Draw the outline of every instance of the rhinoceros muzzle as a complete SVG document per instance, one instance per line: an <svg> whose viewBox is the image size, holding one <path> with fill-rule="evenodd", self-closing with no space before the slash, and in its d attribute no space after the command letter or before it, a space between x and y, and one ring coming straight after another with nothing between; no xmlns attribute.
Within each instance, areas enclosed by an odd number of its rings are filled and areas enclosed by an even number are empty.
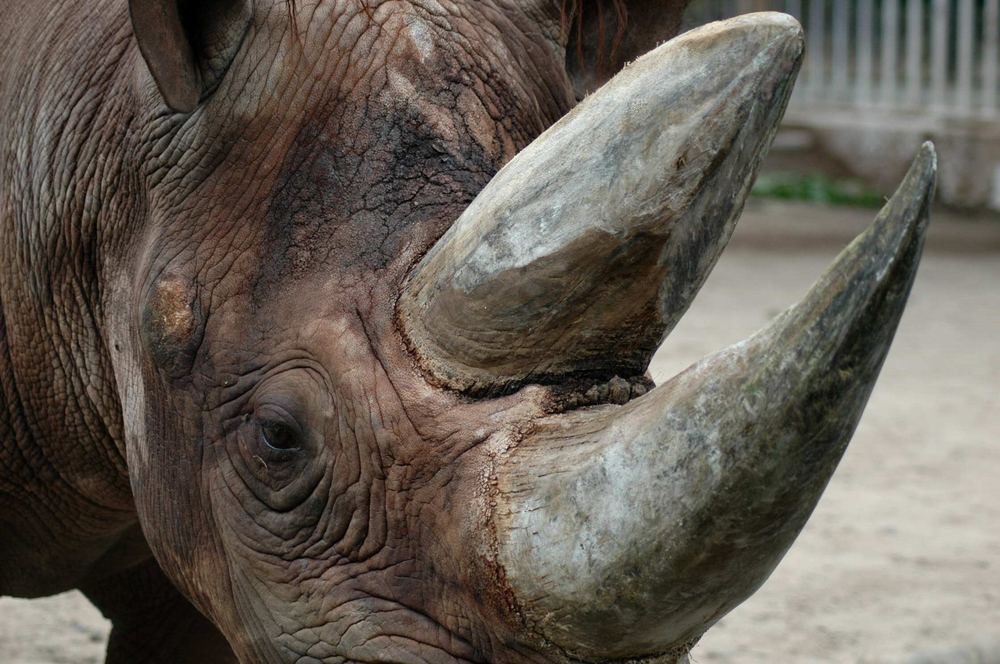
<svg viewBox="0 0 1000 664"><path fill-rule="evenodd" d="M493 551L525 627L539 641L575 658L593 662L682 652L711 625L761 585L802 528L847 446L889 348L919 262L935 180L936 156L925 144L901 187L868 230L846 249L801 302L746 341L703 360L653 391L624 405L603 405L545 416L528 432L519 432L494 470L490 516L497 537ZM788 100L804 49L801 27L789 16L765 12L709 25L665 43L629 66L509 162L414 270L400 302L399 319L424 369L437 384L476 396L505 393L527 384L642 376L655 350L686 310L726 245Z"/></svg>

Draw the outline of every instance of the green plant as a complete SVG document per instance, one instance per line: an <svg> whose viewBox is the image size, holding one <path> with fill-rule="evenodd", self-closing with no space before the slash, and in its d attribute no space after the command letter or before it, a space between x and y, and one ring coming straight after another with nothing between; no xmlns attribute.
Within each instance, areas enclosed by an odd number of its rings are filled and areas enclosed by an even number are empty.
<svg viewBox="0 0 1000 664"><path fill-rule="evenodd" d="M884 203L884 197L859 180L850 178L832 178L817 173L802 174L786 172L765 173L759 177L752 191L753 196L785 200L793 200L832 205L847 205L874 208L880 208Z"/></svg>

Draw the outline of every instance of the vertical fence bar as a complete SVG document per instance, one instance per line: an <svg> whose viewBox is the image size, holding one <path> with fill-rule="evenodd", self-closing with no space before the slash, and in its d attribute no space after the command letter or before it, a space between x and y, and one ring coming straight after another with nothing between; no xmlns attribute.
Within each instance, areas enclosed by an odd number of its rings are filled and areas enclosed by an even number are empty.
<svg viewBox="0 0 1000 664"><path fill-rule="evenodd" d="M975 37L974 28L975 8L973 0L958 0L958 32L957 55L958 59L956 104L959 111L963 114L969 114L972 110Z"/></svg>
<svg viewBox="0 0 1000 664"><path fill-rule="evenodd" d="M879 83L881 88L880 101L885 105L892 105L896 103L899 20L899 0L883 0L881 34L881 60L880 79Z"/></svg>
<svg viewBox="0 0 1000 664"><path fill-rule="evenodd" d="M719 19L724 19L743 14L748 13L753 10L748 4L748 0L725 0L719 3L717 13Z"/></svg>
<svg viewBox="0 0 1000 664"><path fill-rule="evenodd" d="M982 81L982 87L981 106L985 113L992 114L1000 112L1000 0L986 0L983 12L983 32L982 67L981 71Z"/></svg>
<svg viewBox="0 0 1000 664"><path fill-rule="evenodd" d="M793 100L800 100L808 97L809 92L808 67L806 63L800 73L799 83L795 86L793 94ZM785 0L784 5L784 11L797 19L800 23L804 23L802 0Z"/></svg>
<svg viewBox="0 0 1000 664"><path fill-rule="evenodd" d="M931 100L933 105L937 107L946 107L950 101L947 91L949 55L948 50L948 40L950 29L950 20L951 16L949 0L934 0L933 5L934 10L931 19L932 38L931 53Z"/></svg>
<svg viewBox="0 0 1000 664"><path fill-rule="evenodd" d="M874 29L873 0L857 0L857 7L856 49L857 61L855 81L855 99L859 104L866 105L872 103L873 79L873 49Z"/></svg>
<svg viewBox="0 0 1000 664"><path fill-rule="evenodd" d="M825 90L827 65L826 58L826 3L822 0L810 0L808 22L806 26L807 36L807 86L807 98L814 99L821 98Z"/></svg>
<svg viewBox="0 0 1000 664"><path fill-rule="evenodd" d="M709 7L708 12L710 21L715 21L725 17L725 12L731 8L727 6L734 3L723 0L712 0L708 3Z"/></svg>
<svg viewBox="0 0 1000 664"><path fill-rule="evenodd" d="M840 100L847 96L850 78L849 53L850 25L849 18L850 6L848 2L838 2L833 4L833 43L831 64L832 72L832 87Z"/></svg>
<svg viewBox="0 0 1000 664"><path fill-rule="evenodd" d="M907 18L906 39L906 101L912 106L919 106L922 101L924 62L924 23L923 0L908 0L906 7Z"/></svg>
<svg viewBox="0 0 1000 664"><path fill-rule="evenodd" d="M721 13L723 0L711 0L705 3L705 9L702 10L706 15L706 22L714 21L721 18Z"/></svg>
<svg viewBox="0 0 1000 664"><path fill-rule="evenodd" d="M691 7L687 10L684 16L685 29L690 29L712 21L716 19L715 13L718 0L700 0L692 3Z"/></svg>
<svg viewBox="0 0 1000 664"><path fill-rule="evenodd" d="M729 6L734 4L736 0L712 0L710 3L710 8L711 20L713 21L725 18L726 12L731 10L735 12L737 11L736 6Z"/></svg>

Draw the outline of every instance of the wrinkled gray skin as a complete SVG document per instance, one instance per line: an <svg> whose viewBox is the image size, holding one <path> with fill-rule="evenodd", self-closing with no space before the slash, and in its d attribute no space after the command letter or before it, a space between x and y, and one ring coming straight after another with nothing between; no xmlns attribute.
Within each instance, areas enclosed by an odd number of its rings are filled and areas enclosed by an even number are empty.
<svg viewBox="0 0 1000 664"><path fill-rule="evenodd" d="M850 437L892 338L919 259L937 162L929 145L874 227L848 249L803 302L750 340L708 359L654 391L644 372L654 349L687 307L725 245L790 92L802 51L801 29L790 18L766 13L706 28L658 47L598 90L612 73L676 32L684 2L563 3L558 0L273 0L30 2L11 0L0 19L6 50L0 73L0 595L33 597L79 588L113 621L108 662L592 662L633 659L678 663L704 631L764 581L806 521Z"/></svg>

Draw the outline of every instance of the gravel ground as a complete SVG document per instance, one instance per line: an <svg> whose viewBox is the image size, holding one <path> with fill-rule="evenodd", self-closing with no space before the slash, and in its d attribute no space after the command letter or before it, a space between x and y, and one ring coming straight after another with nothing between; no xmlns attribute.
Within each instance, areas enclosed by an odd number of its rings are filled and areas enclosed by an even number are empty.
<svg viewBox="0 0 1000 664"><path fill-rule="evenodd" d="M966 220L953 214L937 213L918 280L893 349L851 447L805 531L763 589L709 632L692 654L693 664L967 664L1000 664L1000 222ZM753 202L732 243L694 306L654 359L653 374L662 381L704 355L747 336L800 297L841 248L874 217L871 211ZM80 595L73 593L38 601L0 599L0 664L88 664L100 662L108 625Z"/></svg>

